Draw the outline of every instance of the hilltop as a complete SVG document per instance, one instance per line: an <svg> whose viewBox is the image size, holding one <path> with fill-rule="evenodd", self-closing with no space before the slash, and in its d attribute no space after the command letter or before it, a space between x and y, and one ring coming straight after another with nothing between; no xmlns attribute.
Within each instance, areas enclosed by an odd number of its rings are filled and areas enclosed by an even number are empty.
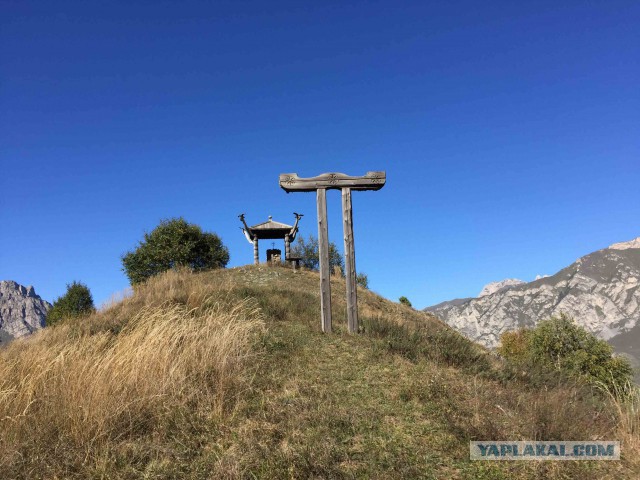
<svg viewBox="0 0 640 480"><path fill-rule="evenodd" d="M640 472L637 410L631 418L595 390L556 379L543 385L505 368L501 361L479 345L472 343L432 316L385 299L370 291L358 290L363 331L359 336L346 334L343 279L332 278L335 334L321 334L319 324L318 274L275 267L254 266L198 273L169 271L134 289L133 295L84 319L66 321L10 344L0 355L0 478L466 478L470 479L597 478L636 478ZM529 439L548 440L619 439L622 443L622 462L469 462L469 441L488 439Z"/></svg>

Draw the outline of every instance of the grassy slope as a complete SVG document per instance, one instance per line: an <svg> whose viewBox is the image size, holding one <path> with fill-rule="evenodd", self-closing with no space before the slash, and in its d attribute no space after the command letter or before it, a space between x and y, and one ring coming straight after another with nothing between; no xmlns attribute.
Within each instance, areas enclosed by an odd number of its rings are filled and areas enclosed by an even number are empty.
<svg viewBox="0 0 640 480"><path fill-rule="evenodd" d="M368 291L359 291L360 313L367 332L353 337L345 333L344 281L333 279L334 334L325 335L319 332L318 274L277 268L247 267L196 275L171 272L140 289L135 296L80 323L58 326L14 345L0 355L0 370L22 355L28 357L36 351L58 351L64 345L106 335L104 342L115 346L129 335L126 327L139 312L153 311L158 318L176 306L183 313L170 318L209 330L212 344L220 353L207 362L193 362L193 356L202 357L208 344L183 335L175 341L172 353L186 373L177 376L168 361L166 367L137 375L137 385L121 395L149 399L144 408L123 407L94 423L67 407L62 410L76 425L69 431L64 420L51 429L42 423L54 421L39 410L28 410L20 420L2 395L12 388L19 392L18 379L0 384L0 416L4 424L0 439L0 475L4 478L449 478L638 478L638 436L623 436L612 408L583 388L564 384L543 389L507 379L499 362L433 318L384 299ZM476 439L545 439L623 439L623 462L469 462L468 441ZM235 325L249 325L255 335L239 330L247 341L224 351L214 337L225 333L206 326L226 311L243 301L243 306L229 321ZM83 402L81 392L71 399L63 398L62 389L53 402ZM159 341L149 352L170 351ZM157 391L150 387L161 383L178 386ZM189 368L215 372L195 377ZM140 362L157 364L151 352ZM35 407L47 401L35 395ZM83 410L101 407L98 401ZM143 344L127 351L145 350ZM126 371L137 371L134 361ZM62 368L56 378L69 374ZM146 343L154 336L139 336ZM225 367L232 358L234 368Z"/></svg>

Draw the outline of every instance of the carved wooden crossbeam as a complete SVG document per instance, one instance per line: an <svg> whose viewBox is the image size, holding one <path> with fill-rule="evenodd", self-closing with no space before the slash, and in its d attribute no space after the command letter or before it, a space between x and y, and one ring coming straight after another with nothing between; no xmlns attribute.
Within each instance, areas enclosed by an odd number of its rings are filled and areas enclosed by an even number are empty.
<svg viewBox="0 0 640 480"><path fill-rule="evenodd" d="M386 181L386 173L383 171L376 171L372 172L368 172L363 176L350 176L340 173L325 173L315 177L305 178L301 178L295 173L281 174L279 178L279 184L287 193L301 191L305 192L315 191L321 188L326 189L336 189L349 188L353 190L378 190L382 188Z"/></svg>
<svg viewBox="0 0 640 480"><path fill-rule="evenodd" d="M296 173L280 174L279 179L279 184L287 193L316 191L317 197L318 225L318 234L320 269L321 311L321 326L323 332L330 332L332 327L331 314L331 287L330 283L326 189L340 189L342 193L346 288L347 292L347 315L348 331L355 334L358 330L357 287L356 279L355 252L353 231L351 190L378 190L386 184L386 173L382 171L367 172L365 176L350 176L340 173L326 173L312 178L300 178Z"/></svg>

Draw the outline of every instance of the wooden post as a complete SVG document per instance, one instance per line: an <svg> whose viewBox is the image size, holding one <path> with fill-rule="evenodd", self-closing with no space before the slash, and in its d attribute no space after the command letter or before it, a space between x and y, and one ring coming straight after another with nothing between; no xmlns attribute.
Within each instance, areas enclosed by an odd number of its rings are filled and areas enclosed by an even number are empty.
<svg viewBox="0 0 640 480"><path fill-rule="evenodd" d="M356 274L354 237L353 232L352 209L351 189L347 187L342 188L343 225L344 237L345 272L346 282L347 323L349 333L358 333L358 328L357 289Z"/></svg>
<svg viewBox="0 0 640 480"><path fill-rule="evenodd" d="M323 332L330 333L332 328L331 301L331 291L329 261L328 230L326 196L326 189L320 187L317 191L318 236L320 276L321 306L321 327Z"/></svg>
<svg viewBox="0 0 640 480"><path fill-rule="evenodd" d="M254 257L254 263L255 265L259 265L259 253L258 240L257 235L253 237Z"/></svg>

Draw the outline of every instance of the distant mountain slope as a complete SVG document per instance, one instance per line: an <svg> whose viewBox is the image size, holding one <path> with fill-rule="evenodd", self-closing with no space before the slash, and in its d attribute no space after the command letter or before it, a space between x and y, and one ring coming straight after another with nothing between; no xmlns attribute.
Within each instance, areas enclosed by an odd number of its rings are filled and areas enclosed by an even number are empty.
<svg viewBox="0 0 640 480"><path fill-rule="evenodd" d="M540 320L565 312L592 333L611 342L619 351L631 355L638 363L638 352L632 349L636 342L627 341L626 336L640 337L640 238L631 241L613 245L609 248L597 251L583 257L554 275L519 285L512 285L482 297L445 302L425 309L469 337L489 347L494 347L498 344L500 335L506 331L532 326Z"/></svg>
<svg viewBox="0 0 640 480"><path fill-rule="evenodd" d="M0 281L0 342L5 342L15 338L27 335L38 329L44 327L45 323L46 313L52 306L36 294L33 286L25 287L13 281Z"/></svg>

